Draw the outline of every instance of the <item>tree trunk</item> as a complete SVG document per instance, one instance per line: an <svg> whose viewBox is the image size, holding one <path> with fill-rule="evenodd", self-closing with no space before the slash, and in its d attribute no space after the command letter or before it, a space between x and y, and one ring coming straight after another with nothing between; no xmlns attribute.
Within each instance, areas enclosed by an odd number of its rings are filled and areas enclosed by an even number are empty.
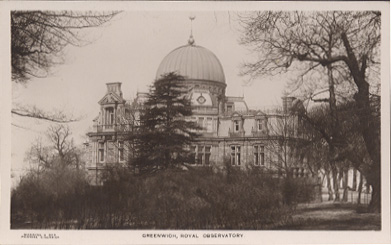
<svg viewBox="0 0 391 245"><path fill-rule="evenodd" d="M355 191L357 190L357 170L355 167L353 170L353 177L352 190Z"/></svg>
<svg viewBox="0 0 391 245"><path fill-rule="evenodd" d="M349 201L348 200L348 195L349 191L348 186L348 170L346 169L344 170L342 170L344 171L340 173L343 173L342 181L343 183L343 191L344 189L342 201L345 202Z"/></svg>
<svg viewBox="0 0 391 245"><path fill-rule="evenodd" d="M365 175L368 182L373 188L372 197L369 210L373 212L380 212L381 206L380 207L381 201L381 176L380 145L380 119L377 115L373 115L372 113L369 95L369 84L366 80L365 76L367 65L367 57L363 56L361 59L361 64L359 64L355 54L354 54L346 33L342 32L341 36L347 55L347 60L345 61L349 69L358 90L354 97L357 108L357 115L359 119L359 126L362 133L366 148L372 161L369 167L369 171Z"/></svg>
<svg viewBox="0 0 391 245"><path fill-rule="evenodd" d="M331 183L330 172L328 171L326 172L327 184L329 198L327 199L330 201L334 199L333 196L332 184Z"/></svg>
<svg viewBox="0 0 391 245"><path fill-rule="evenodd" d="M334 201L340 201L339 188L339 180L337 171L336 167L333 167L332 172L333 183L334 189L335 198Z"/></svg>
<svg viewBox="0 0 391 245"><path fill-rule="evenodd" d="M338 169L338 185L340 189L343 188L343 182L342 184L344 174L342 169Z"/></svg>
<svg viewBox="0 0 391 245"><path fill-rule="evenodd" d="M362 192L363 180L363 176L361 172L360 173L360 179L358 187L358 194L357 203L360 204L361 204L361 196Z"/></svg>
<svg viewBox="0 0 391 245"><path fill-rule="evenodd" d="M379 213L381 212L381 184L380 180L378 181L376 181L372 179L371 182L373 183L369 183L372 188L372 192L371 199L369 206L369 210L370 212ZM373 173L374 176L380 176L380 170L379 168L378 173Z"/></svg>

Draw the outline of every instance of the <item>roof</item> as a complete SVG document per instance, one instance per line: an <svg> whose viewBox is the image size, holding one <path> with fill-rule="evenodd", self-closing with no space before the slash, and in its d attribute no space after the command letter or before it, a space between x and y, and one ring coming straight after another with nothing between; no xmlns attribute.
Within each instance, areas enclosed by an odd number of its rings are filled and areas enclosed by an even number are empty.
<svg viewBox="0 0 391 245"><path fill-rule="evenodd" d="M126 101L120 97L120 96L115 93L111 92L109 92L98 102L100 105L105 104L123 103Z"/></svg>
<svg viewBox="0 0 391 245"><path fill-rule="evenodd" d="M170 52L162 61L157 71L156 80L166 73L171 72L176 72L180 75L184 76L188 80L201 80L212 81L221 83L225 83L225 77L222 65L214 53L204 47L198 46L193 43L189 42L189 44L184 46L179 47Z"/></svg>

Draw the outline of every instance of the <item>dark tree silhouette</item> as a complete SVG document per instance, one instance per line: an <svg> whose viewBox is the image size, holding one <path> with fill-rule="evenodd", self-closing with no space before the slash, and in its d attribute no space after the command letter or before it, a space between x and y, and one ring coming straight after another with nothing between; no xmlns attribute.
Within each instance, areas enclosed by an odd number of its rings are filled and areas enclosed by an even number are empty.
<svg viewBox="0 0 391 245"><path fill-rule="evenodd" d="M183 77L174 73L168 73L161 78L155 81L149 92L147 100L144 105L140 115L140 125L136 133L132 136L136 143L136 156L135 166L142 172L147 172L154 171L158 169L164 169L175 166L188 161L189 157L189 153L187 149L196 135L196 131L199 127L194 123L185 118L192 115L190 100L185 97L186 90Z"/></svg>

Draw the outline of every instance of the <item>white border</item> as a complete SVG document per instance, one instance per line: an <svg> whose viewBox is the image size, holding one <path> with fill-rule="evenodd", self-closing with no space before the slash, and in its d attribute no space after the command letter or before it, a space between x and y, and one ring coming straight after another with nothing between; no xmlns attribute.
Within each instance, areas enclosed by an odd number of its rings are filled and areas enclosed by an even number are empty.
<svg viewBox="0 0 391 245"><path fill-rule="evenodd" d="M390 2L91 2L29 2L0 2L0 55L1 59L0 70L0 107L1 111L0 138L0 186L1 190L0 237L0 244L153 244L251 244L270 243L309 244L358 243L362 244L391 243L390 232L390 84ZM9 16L10 10L31 10L34 9L42 9L99 10L152 11L241 11L258 9L263 10L376 10L382 11L382 51L381 55L382 85L381 90L382 98L381 113L382 151L381 155L382 161L382 231L265 231L236 231L243 234L244 238L219 239L203 238L203 234L210 233L235 233L235 231L137 231L126 231L122 230L110 231L105 230L79 231L51 230L10 230L10 189L11 147L11 120L10 111L11 107L10 56L10 27ZM170 239L142 238L143 234L158 234L156 233L175 234L190 233L199 235L200 239ZM24 233L55 234L61 238L55 240L31 239L20 239Z"/></svg>

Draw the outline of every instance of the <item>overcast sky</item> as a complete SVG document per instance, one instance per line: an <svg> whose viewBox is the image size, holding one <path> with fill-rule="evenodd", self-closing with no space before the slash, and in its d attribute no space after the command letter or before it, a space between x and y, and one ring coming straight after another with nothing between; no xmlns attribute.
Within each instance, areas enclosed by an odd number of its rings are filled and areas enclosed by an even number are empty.
<svg viewBox="0 0 391 245"><path fill-rule="evenodd" d="M13 86L13 104L34 105L40 108L50 111L55 109L64 111L75 116L83 118L79 121L70 124L75 142L79 144L85 140L85 135L92 126L92 120L98 115L99 109L98 101L105 95L107 82L121 82L124 98L129 99L134 98L137 91L148 91L148 86L154 81L158 65L169 52L178 47L187 44L190 32L190 23L189 16L193 15L197 17L193 22L193 34L196 44L207 48L217 56L223 66L227 85L226 96L244 96L249 108L260 108L280 104L285 79L259 79L244 87L247 78L239 76L241 63L254 57L245 47L239 45L240 32L235 12L177 12L123 12L104 27L83 33L88 40L95 40L90 44L83 47L70 47L66 49L65 63L52 68L52 74L45 79L33 79L25 86ZM23 162L25 155L31 144L37 137L44 138L44 132L50 124L38 120L26 119L14 116L12 123L20 127L12 126L12 165L13 173L17 175L27 164Z"/></svg>

